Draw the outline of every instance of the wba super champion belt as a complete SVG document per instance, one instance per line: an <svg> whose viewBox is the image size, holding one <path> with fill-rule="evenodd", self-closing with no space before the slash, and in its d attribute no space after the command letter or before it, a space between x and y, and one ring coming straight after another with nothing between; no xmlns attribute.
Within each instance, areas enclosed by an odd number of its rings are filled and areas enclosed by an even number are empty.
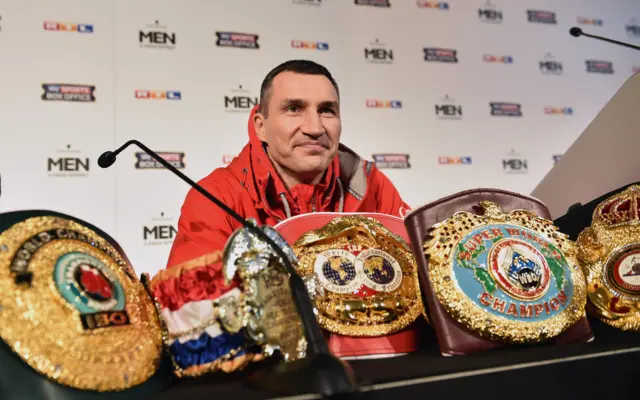
<svg viewBox="0 0 640 400"><path fill-rule="evenodd" d="M124 255L102 236L83 224L62 216L47 215L25 218L0 233L0 336L24 361L41 374L61 384L78 389L100 391L119 391L141 384L151 377L159 367L162 350L162 340L159 322L154 305L143 286L137 279Z"/></svg>
<svg viewBox="0 0 640 400"><path fill-rule="evenodd" d="M640 331L640 220L638 211L640 199L640 186L633 185L622 192L610 197L599 204L593 212L592 225L581 232L577 239L578 257L587 280L590 305L588 310L607 324L625 330Z"/></svg>
<svg viewBox="0 0 640 400"><path fill-rule="evenodd" d="M318 321L324 329L342 335L366 337L389 335L405 329L417 319L423 311L415 258L403 238L393 233L377 220L371 217L356 215L337 216L318 229L311 230L301 235L292 246L299 260L298 272L309 284L318 313Z"/></svg>
<svg viewBox="0 0 640 400"><path fill-rule="evenodd" d="M558 336L580 320L584 315L586 296L584 277L575 259L575 251L573 245L551 222L528 211L518 210L505 214L495 202L481 201L482 215L465 212L457 212L451 217L434 225L423 247L428 259L428 275L436 298L450 316L468 329L487 339L510 343L534 343Z"/></svg>

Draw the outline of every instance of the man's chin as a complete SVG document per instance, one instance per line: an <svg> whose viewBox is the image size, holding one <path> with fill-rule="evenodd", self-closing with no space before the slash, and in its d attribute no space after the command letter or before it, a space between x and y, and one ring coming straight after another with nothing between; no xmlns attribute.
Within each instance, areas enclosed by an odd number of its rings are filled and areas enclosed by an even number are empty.
<svg viewBox="0 0 640 400"><path fill-rule="evenodd" d="M325 161L326 162L300 165L296 172L302 177L308 178L312 178L324 173L327 169L330 163Z"/></svg>

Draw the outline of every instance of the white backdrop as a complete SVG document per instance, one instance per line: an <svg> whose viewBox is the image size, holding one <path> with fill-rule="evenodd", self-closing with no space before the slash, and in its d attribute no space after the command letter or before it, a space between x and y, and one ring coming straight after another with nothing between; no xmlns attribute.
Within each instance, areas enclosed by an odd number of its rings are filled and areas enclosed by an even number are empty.
<svg viewBox="0 0 640 400"><path fill-rule="evenodd" d="M415 207L460 190L477 187L498 187L528 194L628 77L640 67L640 52L584 38L576 39L567 34L570 27L577 24L587 31L640 45L640 6L636 0L537 0L517 1L453 0L446 2L403 0L377 1L356 0L116 0L0 0L0 176L2 180L0 211L39 208L71 214L101 227L121 243L139 274L164 268L187 186L168 172L158 169L134 148L125 151L112 169L101 169L95 164L100 153L135 138L162 152L192 178L200 179L238 153L247 140L247 116L265 74L279 63L292 58L308 58L326 65L337 79L341 92L344 143L384 167L407 167L383 169L409 204ZM595 65L606 70L612 62L613 73L587 73L587 60L604 61ZM521 116L492 116L490 103L516 103L496 106L496 110L521 112ZM426 48L440 48L427 53L456 62L425 61ZM49 97L67 100L43 100L43 85L48 85ZM529 16L552 22L531 22Z"/></svg>

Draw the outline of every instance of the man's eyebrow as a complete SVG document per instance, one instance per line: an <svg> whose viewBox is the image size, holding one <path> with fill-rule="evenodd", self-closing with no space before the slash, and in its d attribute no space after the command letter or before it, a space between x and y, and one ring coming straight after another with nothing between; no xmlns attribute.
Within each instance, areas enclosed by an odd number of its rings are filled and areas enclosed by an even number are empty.
<svg viewBox="0 0 640 400"><path fill-rule="evenodd" d="M307 106L309 105L309 102L305 100L296 98L286 98L288 99L284 99L281 103L282 106L286 106L288 105L295 104ZM326 101L322 101L319 105L319 107L329 107L338 108L338 102L336 101L332 101L328 100Z"/></svg>
<svg viewBox="0 0 640 400"><path fill-rule="evenodd" d="M281 103L282 106L294 104L306 105L309 103L304 100L295 98L286 98L288 99L284 99Z"/></svg>
<svg viewBox="0 0 640 400"><path fill-rule="evenodd" d="M320 107L329 107L338 108L338 102L336 101L324 101L320 103Z"/></svg>

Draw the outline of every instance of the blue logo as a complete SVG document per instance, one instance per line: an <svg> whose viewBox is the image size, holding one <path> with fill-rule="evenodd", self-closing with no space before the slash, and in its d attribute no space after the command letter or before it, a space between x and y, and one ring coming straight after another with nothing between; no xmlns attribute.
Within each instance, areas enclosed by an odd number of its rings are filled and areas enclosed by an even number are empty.
<svg viewBox="0 0 640 400"><path fill-rule="evenodd" d="M530 229L510 224L492 224L477 228L463 237L454 253L453 273L460 289L477 307L493 315L516 321L543 321L553 317L567 308L570 303L574 293L573 283L568 264L561 251L553 244Z"/></svg>

